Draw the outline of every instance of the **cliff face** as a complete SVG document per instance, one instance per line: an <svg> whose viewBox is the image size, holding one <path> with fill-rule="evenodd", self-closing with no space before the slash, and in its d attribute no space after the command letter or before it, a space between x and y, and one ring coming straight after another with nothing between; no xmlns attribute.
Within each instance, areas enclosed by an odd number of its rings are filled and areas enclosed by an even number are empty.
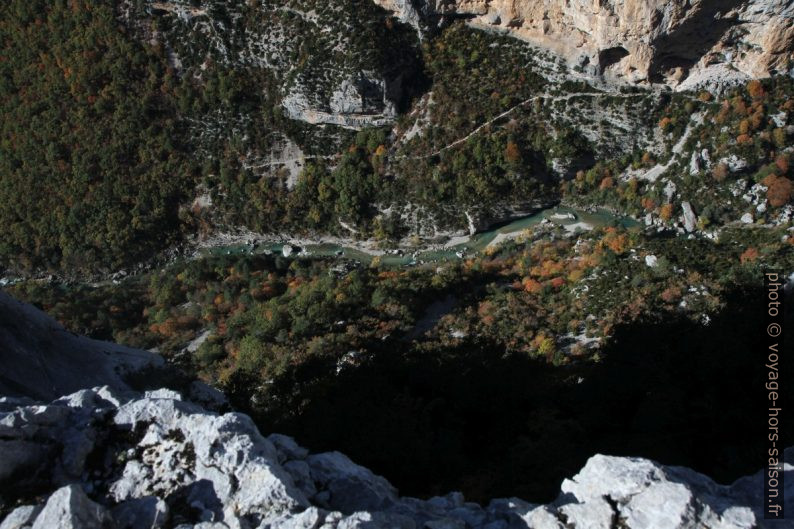
<svg viewBox="0 0 794 529"><path fill-rule="evenodd" d="M262 436L248 417L239 413L214 414L166 389L140 394L113 392L106 387L81 391L47 404L30 404L0 398L0 512L8 512L0 528L115 528L350 529L357 528L500 529L589 527L664 528L706 527L737 528L764 527L761 496L763 489L761 472L725 487L687 468L661 466L649 460L595 455L573 479L563 481L561 495L552 505L531 504L516 498L492 500L486 507L465 501L460 492L424 500L402 497L389 482L337 452L311 454L288 437L278 435ZM794 468L785 464L787 475Z"/></svg>
<svg viewBox="0 0 794 529"><path fill-rule="evenodd" d="M49 400L63 394L94 385L107 385L115 389L128 389L124 376L140 371L161 368L165 362L159 355L114 344L77 336L67 331L51 317L31 306L17 301L0 290L0 386L0 396L22 396Z"/></svg>
<svg viewBox="0 0 794 529"><path fill-rule="evenodd" d="M444 0L373 0L385 8L394 10L407 22L414 22L420 14L429 22L436 17L453 15L470 17L474 26L501 30L558 53L576 70L593 75L603 75L606 79L634 83L651 82L686 87L718 79L751 77L758 78L788 71L792 66L792 50L794 46L794 4L785 0Z"/></svg>
<svg viewBox="0 0 794 529"><path fill-rule="evenodd" d="M368 2L355 7L349 1L319 2L315 0L246 2L242 0L225 2L172 0L160 2L138 3L146 8L136 8L134 3L123 4L120 9L122 21L141 39L167 48L173 68L183 75L203 76L210 62L241 69L267 70L286 117L314 125L330 124L352 129L387 125L393 122L400 106L407 102L413 78L421 73L416 38L408 27L386 24L387 14Z"/></svg>

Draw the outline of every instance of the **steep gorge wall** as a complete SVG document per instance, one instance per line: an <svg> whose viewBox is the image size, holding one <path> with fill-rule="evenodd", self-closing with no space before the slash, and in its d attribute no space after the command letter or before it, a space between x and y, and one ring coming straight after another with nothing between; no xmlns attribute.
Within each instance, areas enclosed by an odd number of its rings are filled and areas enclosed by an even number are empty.
<svg viewBox="0 0 794 529"><path fill-rule="evenodd" d="M603 76L608 79L634 83L663 83L673 86L689 87L703 81L730 78L760 78L789 71L794 63L794 3L784 0L435 0L373 0L383 7L394 11L404 20L415 25L420 18L430 25L440 17L453 15L470 17L474 26L504 30L515 36L551 50L564 57L572 67L584 73Z"/></svg>

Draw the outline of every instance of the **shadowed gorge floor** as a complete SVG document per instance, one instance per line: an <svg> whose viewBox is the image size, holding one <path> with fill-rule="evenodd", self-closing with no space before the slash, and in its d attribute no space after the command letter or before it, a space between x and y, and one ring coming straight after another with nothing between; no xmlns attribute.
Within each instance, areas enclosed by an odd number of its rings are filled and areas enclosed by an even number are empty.
<svg viewBox="0 0 794 529"><path fill-rule="evenodd" d="M556 497L561 479L574 474L593 452L646 457L668 464L689 466L726 484L764 464L764 363L761 291L737 290L727 297L726 309L705 328L685 320L652 321L619 328L600 365L557 368L525 359L496 357L486 342L475 350L447 351L443 354L418 353L407 356L395 349L375 356L373 360L330 379L321 376L329 367L315 363L305 364L275 381L278 404L258 419L262 430L288 432L313 450L339 449L392 481L403 494L425 496L460 489L473 501L509 495L545 502ZM315 379L319 381L297 400L293 388ZM793 439L790 424L782 438ZM791 371L791 364L782 366L785 378Z"/></svg>

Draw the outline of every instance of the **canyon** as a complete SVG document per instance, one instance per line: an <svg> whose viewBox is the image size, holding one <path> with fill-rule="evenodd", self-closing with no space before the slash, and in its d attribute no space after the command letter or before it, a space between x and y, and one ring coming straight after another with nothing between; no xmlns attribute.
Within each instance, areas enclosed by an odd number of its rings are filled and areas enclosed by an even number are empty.
<svg viewBox="0 0 794 529"><path fill-rule="evenodd" d="M586 75L620 83L668 85L678 90L787 73L792 68L792 44L794 40L794 5L784 0L702 0L696 1L626 0L523 1L519 0L375 0L379 5L396 13L404 21L421 30L446 18L459 17L467 18L473 27L504 32L561 55L574 70Z"/></svg>

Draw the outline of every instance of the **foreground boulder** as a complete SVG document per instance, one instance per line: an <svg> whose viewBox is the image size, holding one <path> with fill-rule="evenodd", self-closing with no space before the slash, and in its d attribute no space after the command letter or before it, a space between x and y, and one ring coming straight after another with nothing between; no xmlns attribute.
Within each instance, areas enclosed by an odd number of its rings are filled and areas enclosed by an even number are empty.
<svg viewBox="0 0 794 529"><path fill-rule="evenodd" d="M101 388L80 391L47 404L27 403L6 398L0 400L0 493L4 518L0 528L230 528L235 529L470 528L496 529L590 527L668 528L701 527L740 528L765 527L760 509L762 488L760 473L724 487L689 469L662 466L648 460L595 455L577 475L563 483L560 497L550 505L535 505L515 498L494 500L486 507L465 501L460 492L424 500L402 497L388 481L336 452L313 455L285 435L262 436L249 417L239 413L215 414L167 389L139 394Z"/></svg>

